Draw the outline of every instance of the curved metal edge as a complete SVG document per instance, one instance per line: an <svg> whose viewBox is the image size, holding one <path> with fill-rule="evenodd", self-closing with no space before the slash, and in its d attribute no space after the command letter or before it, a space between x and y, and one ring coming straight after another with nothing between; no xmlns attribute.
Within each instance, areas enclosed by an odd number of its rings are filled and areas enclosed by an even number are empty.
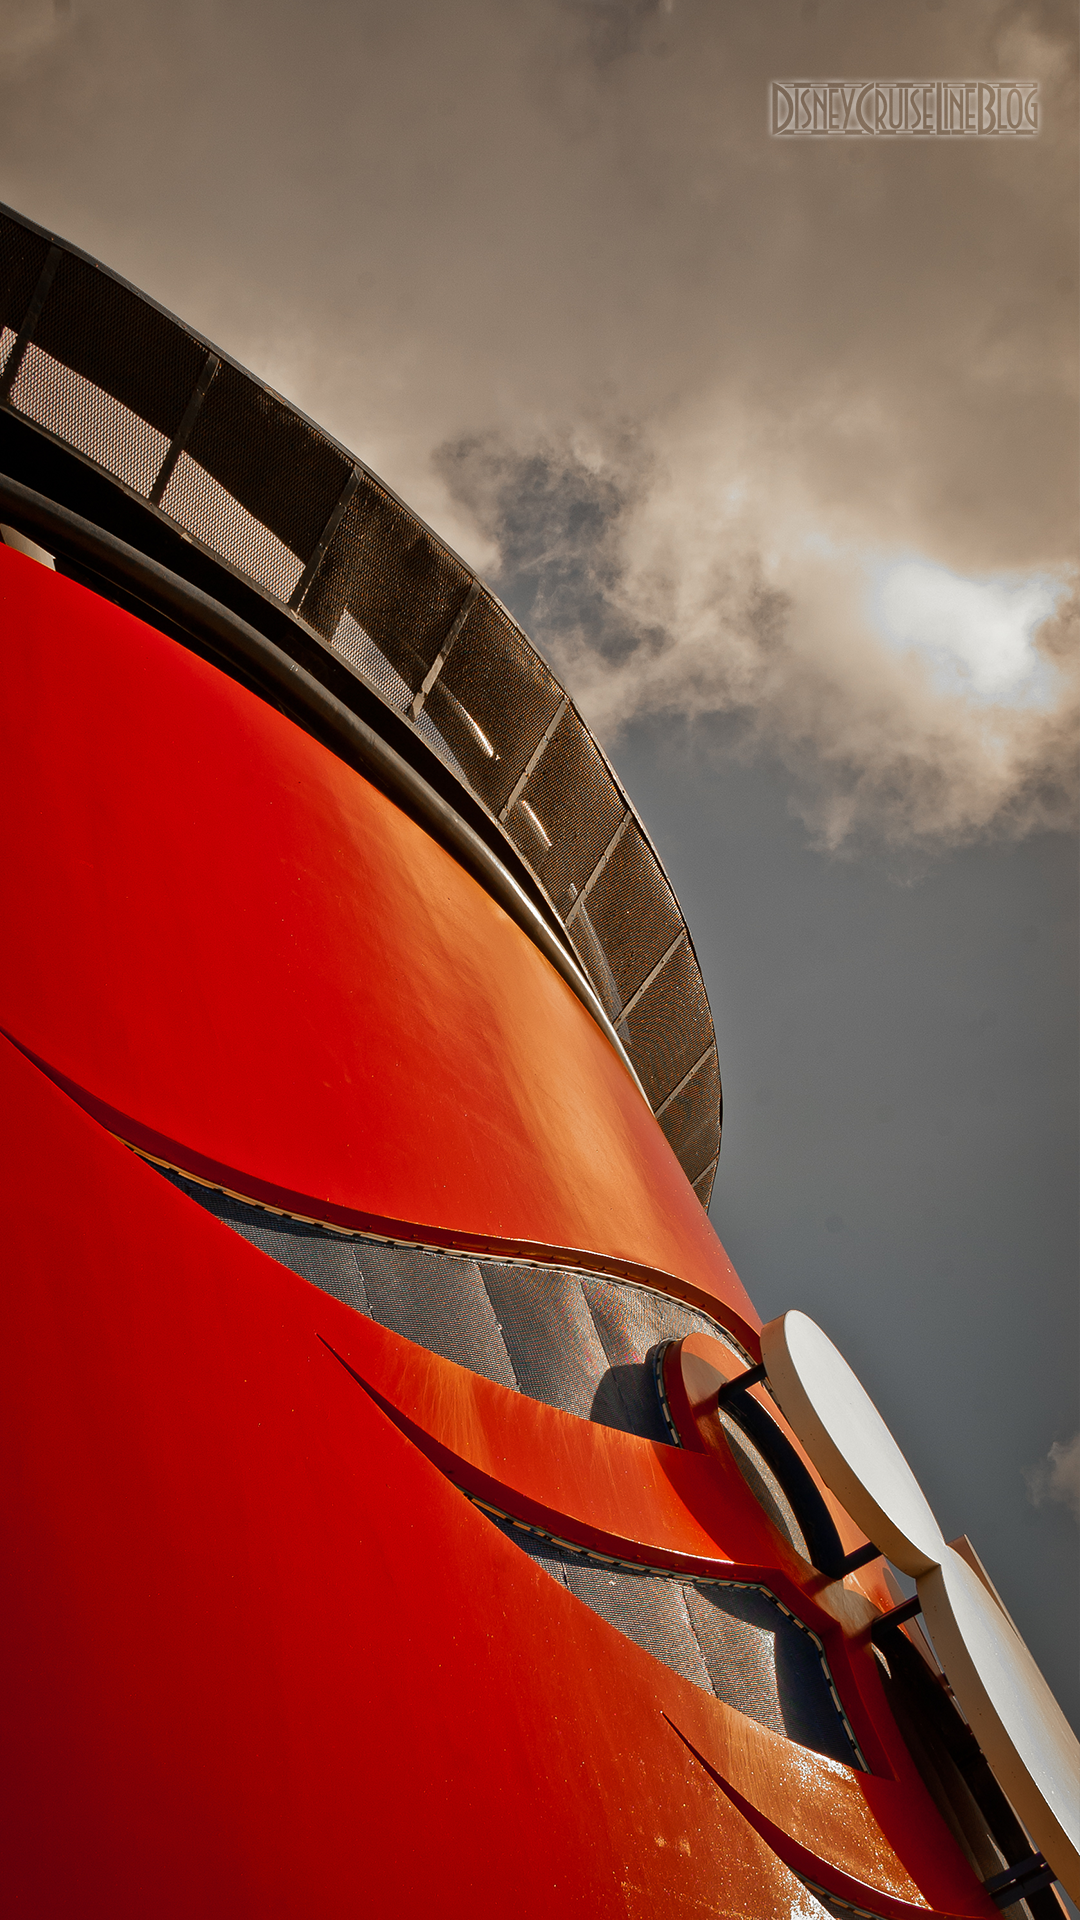
<svg viewBox="0 0 1080 1920"><path fill-rule="evenodd" d="M578 967L582 964L548 895L501 825L479 796L393 706L388 705L376 685L357 667L336 654L331 645L297 613L223 560L222 556L70 444L0 401L0 471L12 479L22 474L18 446L4 450L8 431L30 436L35 449L46 452L46 478L36 471L19 482L131 547L197 589L278 646L359 719L364 720L469 824L521 887ZM111 581L108 590L118 603L153 621L184 645L196 644L190 630L180 628L134 592ZM118 523L99 512L103 497L123 510L126 521ZM89 585L102 591L100 565L87 568ZM65 569L79 579L84 565L66 556ZM87 479L95 495L85 505L78 484ZM165 544L150 544L140 535L152 530ZM63 476L76 484L71 492L55 484ZM244 670L233 660L229 669L236 678ZM60 462L60 472L50 472L52 458ZM125 523L133 517L146 522L138 527ZM196 562L202 571L188 571L188 561Z"/></svg>
<svg viewBox="0 0 1080 1920"><path fill-rule="evenodd" d="M601 1002L568 951L561 945L517 882L475 832L389 744L273 642L201 590L104 530L7 476L0 473L0 507L20 532L45 535L51 546L119 580L201 640L207 640L250 665L308 719L317 721L320 739L329 734L332 750L351 763L357 761L445 846L538 947L582 1003L620 1059L651 1114L652 1109L627 1052Z"/></svg>
<svg viewBox="0 0 1080 1920"><path fill-rule="evenodd" d="M254 386L264 392L315 433L349 463L354 471L379 488L439 549L464 570L490 601L504 613L518 632L532 645L514 615L486 584L479 582L473 568L395 492L393 488L368 465L327 430L263 379L212 342L201 332L96 256L48 228L41 225L6 203L0 202L0 214L19 226L83 262L157 312L192 340L239 373ZM682 923L685 940L697 968L717 1047L719 1085L718 1090L718 1152L709 1163L694 1177L685 1166L683 1170L696 1193L702 1179L709 1175L709 1198L701 1201L704 1212L708 1213L723 1134L723 1095L722 1078L719 1074L719 1046L715 1039L715 1027L703 970L691 930L656 844L625 790L610 757L584 721L575 702L570 698L569 705L578 718L650 852L669 891ZM251 593L288 618L309 637L325 648L326 642L292 608L276 601L254 580L235 574L235 578ZM182 531L162 513L160 507L131 492L116 475L100 470L111 484L142 507L149 506L156 519L177 531ZM557 911L538 876L530 872L530 878L545 905L551 908L551 919L555 924L555 940L559 941L562 929ZM222 557L188 532L183 531L184 543L195 548L216 567L222 564ZM616 1032L615 1043L652 1111L650 1103ZM579 967L577 956L569 945L564 945L572 966ZM516 851L495 817L490 815L491 823L504 834L511 852ZM602 1025L607 1033L608 1016L604 1013ZM478 795L470 794L470 798L483 807ZM76 451L65 443L59 443L69 453ZM87 457L76 454L84 462Z"/></svg>

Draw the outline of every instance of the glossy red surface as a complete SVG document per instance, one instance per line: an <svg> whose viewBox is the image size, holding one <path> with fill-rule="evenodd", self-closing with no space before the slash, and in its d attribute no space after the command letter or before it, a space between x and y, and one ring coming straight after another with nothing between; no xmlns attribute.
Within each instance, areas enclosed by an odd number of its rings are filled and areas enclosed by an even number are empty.
<svg viewBox="0 0 1080 1920"><path fill-rule="evenodd" d="M666 1271L760 1324L715 1235L627 1070L567 985L486 892L389 799L256 696L159 633L75 584L0 545L0 607L6 639L0 754L6 898L19 902L19 937L0 952L0 1028L71 1087L115 1130L187 1168L302 1213L470 1244L523 1244L589 1251L612 1263Z"/></svg>
<svg viewBox="0 0 1080 1920"><path fill-rule="evenodd" d="M570 991L490 898L390 800L243 688L136 620L0 546L6 680L0 723L6 892L15 925L0 960L0 1089L4 1340L0 1350L0 1525L9 1550L0 1610L11 1660L1 1696L5 1907L37 1917L425 1915L729 1916L742 1920L821 1913L803 1879L891 1919L991 1920L995 1912L932 1806L886 1706L866 1627L888 1595L874 1569L832 1583L801 1559L767 1519L689 1392L685 1452L606 1429L511 1393L385 1331L264 1256L175 1189L114 1135L264 1203L435 1244L556 1252L702 1300L754 1350L758 1320L668 1146L616 1055ZM581 1545L658 1565L763 1581L817 1633L871 1772L842 1767L770 1732L681 1679L558 1586L499 1532L458 1487ZM862 1538L837 1512L845 1546Z"/></svg>
<svg viewBox="0 0 1080 1920"><path fill-rule="evenodd" d="M761 1830L785 1807L786 1847L822 1859L821 1878L863 1862L876 1820L872 1782L779 1741L670 1673L552 1582L483 1518L332 1357L365 1335L356 1315L239 1240L103 1131L6 1043L0 1042L0 1100L7 1116L3 1237L9 1274L0 1396L0 1447L20 1468L2 1480L3 1537L19 1542L3 1590L10 1663L5 1688L4 1878L7 1910L39 1916L428 1914L553 1914L787 1916L817 1909ZM882 1913L994 1914L924 1803L883 1821L875 1876ZM922 1865L929 1853L935 1889L958 1897L930 1906Z"/></svg>
<svg viewBox="0 0 1080 1920"><path fill-rule="evenodd" d="M871 1773L855 1772L778 1737L712 1700L668 1708L680 1729L696 1727L700 1753L791 1865L855 1903L885 1896L896 1902L983 1914L988 1904L942 1833L939 1819L884 1703L877 1664L864 1628L877 1614L854 1586L827 1579L794 1552L751 1494L726 1445L711 1452L684 1451L588 1422L516 1394L365 1320L355 1319L337 1356L420 1451L469 1494L572 1544L618 1558L718 1578L762 1582L819 1635Z"/></svg>

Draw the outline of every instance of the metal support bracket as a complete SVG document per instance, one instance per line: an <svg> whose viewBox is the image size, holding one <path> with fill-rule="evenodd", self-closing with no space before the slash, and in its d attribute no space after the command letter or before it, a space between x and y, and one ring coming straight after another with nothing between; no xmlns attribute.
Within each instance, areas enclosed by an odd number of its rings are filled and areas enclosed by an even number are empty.
<svg viewBox="0 0 1080 1920"><path fill-rule="evenodd" d="M151 505L159 505L180 455L190 435L209 387L221 363L218 355L210 352L176 432L168 448L148 497Z"/></svg>
<svg viewBox="0 0 1080 1920"><path fill-rule="evenodd" d="M409 717L415 724L419 717L429 693L437 680L448 656L465 625L469 614L481 591L480 580L474 579L435 660L425 676L410 706Z"/></svg>
<svg viewBox="0 0 1080 1920"><path fill-rule="evenodd" d="M622 839L631 821L632 813L628 808L575 899L567 915L564 923L568 928L602 874Z"/></svg>
<svg viewBox="0 0 1080 1920"><path fill-rule="evenodd" d="M735 1377L719 1389L717 1400L718 1407L723 1406L745 1390L767 1379L767 1370L764 1364L760 1364Z"/></svg>
<svg viewBox="0 0 1080 1920"><path fill-rule="evenodd" d="M291 610L298 611L320 566L348 505L359 485L362 475L362 469L355 465L337 502L331 511L318 541L288 601Z"/></svg>
<svg viewBox="0 0 1080 1920"><path fill-rule="evenodd" d="M1036 1853L984 1881L984 1887L997 1908L1003 1909L1053 1884L1057 1877L1042 1853Z"/></svg>
<svg viewBox="0 0 1080 1920"><path fill-rule="evenodd" d="M500 823L504 823L515 806L566 712L570 703L569 696L565 695L540 739L498 816Z"/></svg>
<svg viewBox="0 0 1080 1920"><path fill-rule="evenodd" d="M26 349L30 341L64 252L60 247L53 245L49 249L20 329L8 356L0 382L0 401L7 401Z"/></svg>
<svg viewBox="0 0 1080 1920"><path fill-rule="evenodd" d="M616 1024L620 1028L646 992L675 953L687 941L687 933L685 927L662 955L623 1007Z"/></svg>
<svg viewBox="0 0 1080 1920"><path fill-rule="evenodd" d="M896 1606L880 1616L870 1628L870 1639L876 1646L886 1643L891 1630L898 1627L921 1613L922 1609L918 1594Z"/></svg>

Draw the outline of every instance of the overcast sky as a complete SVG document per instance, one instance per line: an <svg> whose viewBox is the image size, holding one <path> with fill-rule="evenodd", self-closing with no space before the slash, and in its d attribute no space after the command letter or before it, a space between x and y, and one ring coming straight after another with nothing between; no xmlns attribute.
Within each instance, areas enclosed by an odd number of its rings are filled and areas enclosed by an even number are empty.
<svg viewBox="0 0 1080 1920"><path fill-rule="evenodd" d="M1076 72L1072 5L1048 0L500 0L171 0L4 0L0 8L0 197L102 258L219 342L358 451L487 577L559 670L610 749L668 864L697 941L718 1026L727 1121L712 1218L764 1314L797 1304L819 1317L861 1371L907 1448L949 1534L970 1532L1067 1709L1077 1717L1076 770ZM766 131L767 82L790 77L1027 77L1040 83L1037 139L777 142Z"/></svg>

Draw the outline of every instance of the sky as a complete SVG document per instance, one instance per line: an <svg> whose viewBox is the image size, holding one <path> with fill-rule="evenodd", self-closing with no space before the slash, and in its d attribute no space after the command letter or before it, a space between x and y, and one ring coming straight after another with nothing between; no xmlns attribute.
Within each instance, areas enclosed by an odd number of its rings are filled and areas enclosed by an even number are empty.
<svg viewBox="0 0 1080 1920"><path fill-rule="evenodd" d="M0 10L0 198L97 255L222 345L352 447L487 578L559 672L610 752L662 853L694 933L716 1020L725 1088L725 1135L711 1217L763 1314L798 1306L817 1317L857 1367L910 1456L949 1536L970 1534L1068 1712L1077 1720L1077 1047L1076 60L1074 8L1049 0L638 0L258 0L5 0ZM775 140L767 130L768 82L806 77L1037 79L1041 128L1030 140Z"/></svg>

